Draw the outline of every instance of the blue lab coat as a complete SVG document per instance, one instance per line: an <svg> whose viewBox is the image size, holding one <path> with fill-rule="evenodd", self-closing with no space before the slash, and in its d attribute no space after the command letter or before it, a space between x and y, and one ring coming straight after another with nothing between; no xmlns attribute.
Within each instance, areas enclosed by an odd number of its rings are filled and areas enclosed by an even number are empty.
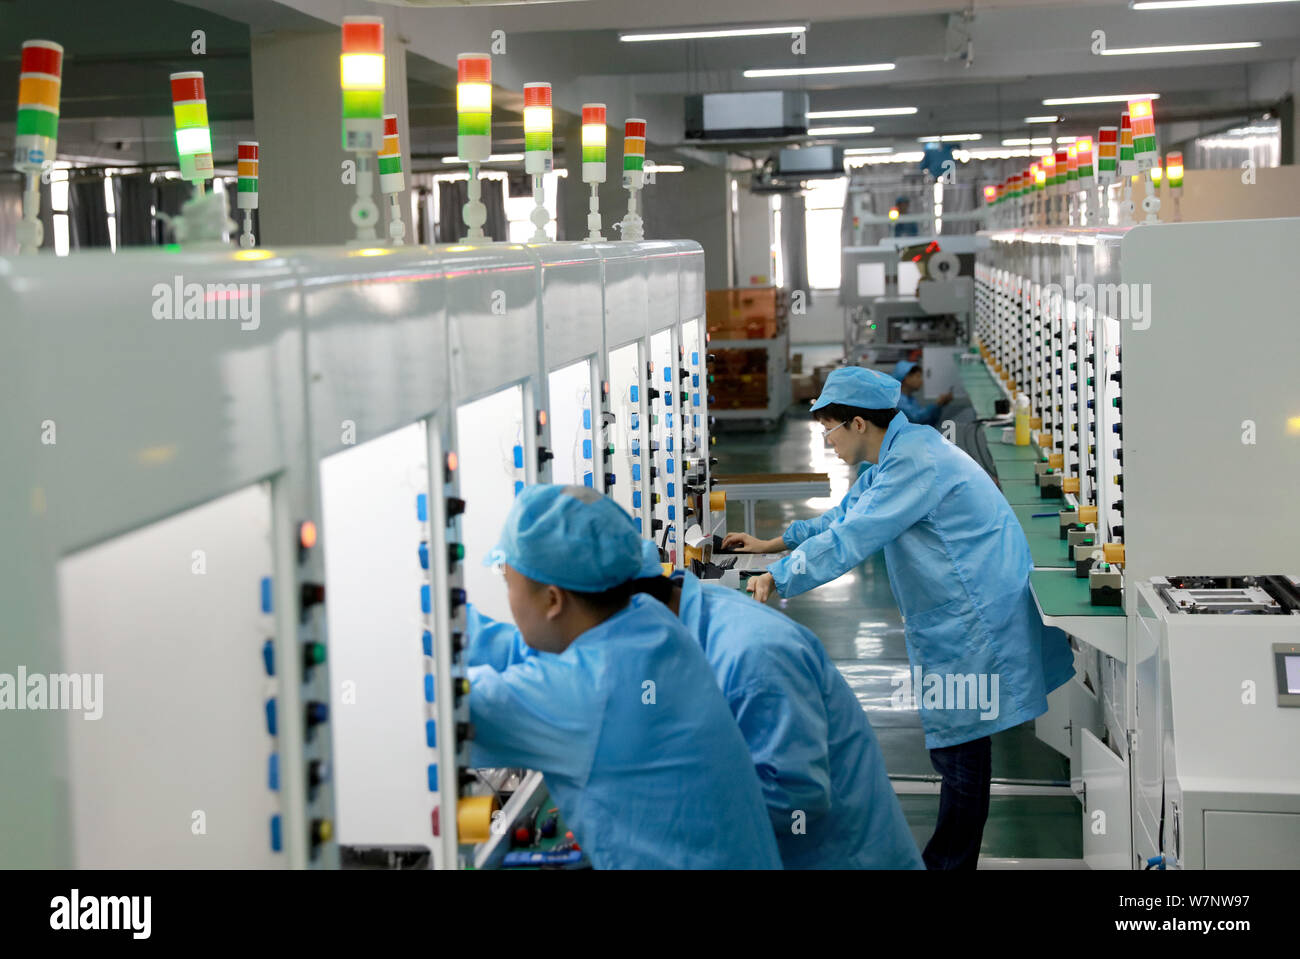
<svg viewBox="0 0 1300 959"><path fill-rule="evenodd" d="M493 622L471 610L469 634L470 711L474 729L471 760L478 767L521 767L542 771L554 802L596 868L781 868L780 859L749 752L698 644L666 608L648 596L635 596L626 608L577 638L562 654L539 652L527 646L515 627Z"/></svg>
<svg viewBox="0 0 1300 959"><path fill-rule="evenodd" d="M814 634L776 610L756 603L744 593L712 583L702 583L688 572L673 577L682 584L679 617L700 643L746 740L760 781L785 868L830 868L921 869L925 868L890 782L878 741L858 700Z"/></svg>
<svg viewBox="0 0 1300 959"><path fill-rule="evenodd" d="M915 398L904 393L900 393L898 407L906 416L908 421L912 423L937 427L940 421L941 407L936 404L923 405Z"/></svg>
<svg viewBox="0 0 1300 959"><path fill-rule="evenodd" d="M838 577L883 548L892 591L903 615L912 676L898 694L910 689L920 710L927 746L932 749L970 741L1033 719L1047 710L1046 695L1073 676L1072 654L1063 632L1043 625L1028 584L1032 564L1028 544L1010 506L985 471L933 429L909 423L901 412L888 425L878 462L861 473L840 504L817 519L792 523L782 538L793 553L769 567L780 595L792 597ZM978 684L983 684L988 709L977 705ZM996 709L990 700L996 681Z"/></svg>

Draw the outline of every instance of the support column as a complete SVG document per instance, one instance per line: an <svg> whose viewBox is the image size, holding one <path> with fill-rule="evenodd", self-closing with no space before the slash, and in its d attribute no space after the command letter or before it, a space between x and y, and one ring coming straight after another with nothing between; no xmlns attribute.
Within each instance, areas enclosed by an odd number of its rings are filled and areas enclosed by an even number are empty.
<svg viewBox="0 0 1300 959"><path fill-rule="evenodd" d="M254 35L251 42L255 138L260 142L260 245L341 244L355 236L348 212L356 198L355 184L342 182L343 162L355 156L343 150L341 141L340 34L338 29L311 33L283 32ZM385 113L397 115L405 171L410 171L410 135L406 77L406 46L390 23L385 31L386 74ZM378 242L387 245L387 199L376 192L375 199L382 211ZM415 241L410 219L410 188L401 194L403 219L408 222L407 241Z"/></svg>

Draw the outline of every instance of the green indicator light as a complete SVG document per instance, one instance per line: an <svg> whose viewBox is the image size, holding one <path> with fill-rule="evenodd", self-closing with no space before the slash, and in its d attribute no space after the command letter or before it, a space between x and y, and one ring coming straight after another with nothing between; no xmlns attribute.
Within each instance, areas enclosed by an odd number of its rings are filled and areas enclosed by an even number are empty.
<svg viewBox="0 0 1300 959"><path fill-rule="evenodd" d="M307 643L307 660L310 665L317 665L323 663L326 658L326 649L324 644L317 642Z"/></svg>
<svg viewBox="0 0 1300 959"><path fill-rule="evenodd" d="M463 544L457 543L451 543L449 546L449 553L450 557L453 562L463 560L465 555L465 549Z"/></svg>

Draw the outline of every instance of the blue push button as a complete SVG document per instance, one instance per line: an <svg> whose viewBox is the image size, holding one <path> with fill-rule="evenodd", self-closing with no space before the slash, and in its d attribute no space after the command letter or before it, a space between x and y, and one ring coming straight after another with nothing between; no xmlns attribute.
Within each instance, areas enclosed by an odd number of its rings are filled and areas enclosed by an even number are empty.
<svg viewBox="0 0 1300 959"><path fill-rule="evenodd" d="M436 721L432 719L426 720L426 740L427 746L431 749L437 749L436 730Z"/></svg>
<svg viewBox="0 0 1300 959"><path fill-rule="evenodd" d="M701 405L700 400L700 393L696 393L692 395L692 406L698 407Z"/></svg>
<svg viewBox="0 0 1300 959"><path fill-rule="evenodd" d="M266 674L272 677L275 675L274 670L274 651L273 640L268 639L263 643L262 653Z"/></svg>
<svg viewBox="0 0 1300 959"><path fill-rule="evenodd" d="M422 636L422 645L424 656L431 657L434 655L433 650L433 640L431 631L424 629Z"/></svg>
<svg viewBox="0 0 1300 959"><path fill-rule="evenodd" d="M700 418L698 414L694 414L692 417L692 426L697 429L699 428L700 424ZM698 404L698 396L697 398L697 406Z"/></svg>
<svg viewBox="0 0 1300 959"><path fill-rule="evenodd" d="M667 482L666 487L667 494L670 498L675 496L675 484L672 482Z"/></svg>
<svg viewBox="0 0 1300 959"><path fill-rule="evenodd" d="M281 818L279 814L271 816L270 824L271 848L273 852L282 852L282 835Z"/></svg>
<svg viewBox="0 0 1300 959"><path fill-rule="evenodd" d="M434 677L430 674L424 675L424 696L427 702L432 703L435 701L435 696Z"/></svg>
<svg viewBox="0 0 1300 959"><path fill-rule="evenodd" d="M310 702L307 707L307 722L309 726L326 722L328 719L329 709L327 704L320 702Z"/></svg>
<svg viewBox="0 0 1300 959"><path fill-rule="evenodd" d="M667 510L668 520L675 520L675 505L669 505Z"/></svg>
<svg viewBox="0 0 1300 959"><path fill-rule="evenodd" d="M516 480L514 484L514 495L517 496L521 494L524 488L524 483L520 480Z"/></svg>
<svg viewBox="0 0 1300 959"><path fill-rule="evenodd" d="M663 371L664 375L664 382L671 382L671 369L666 366Z"/></svg>
<svg viewBox="0 0 1300 959"><path fill-rule="evenodd" d="M260 581L260 597L261 611L265 614L269 614L273 612L272 599L272 581L270 576L263 576Z"/></svg>
<svg viewBox="0 0 1300 959"><path fill-rule="evenodd" d="M641 492L638 490L632 492L632 504L634 509L639 509L641 506Z"/></svg>
<svg viewBox="0 0 1300 959"><path fill-rule="evenodd" d="M699 355L698 351L693 351L691 355L691 361L693 365L699 365Z"/></svg>
<svg viewBox="0 0 1300 959"><path fill-rule="evenodd" d="M630 388L630 401L634 403L639 402L639 391L637 385L632 385Z"/></svg>
<svg viewBox="0 0 1300 959"><path fill-rule="evenodd" d="M592 441L589 439L582 439L582 458L590 460L593 455L593 450Z"/></svg>
<svg viewBox="0 0 1300 959"><path fill-rule="evenodd" d="M268 770L268 786L271 791L279 791L279 774L278 753L273 753L269 755Z"/></svg>
<svg viewBox="0 0 1300 959"><path fill-rule="evenodd" d="M692 375L691 380L691 384L693 388L698 388L700 384L699 383L699 375L700 374L696 373Z"/></svg>
<svg viewBox="0 0 1300 959"><path fill-rule="evenodd" d="M639 417L636 413L630 416L630 428L634 430L639 430Z"/></svg>
<svg viewBox="0 0 1300 959"><path fill-rule="evenodd" d="M674 460L670 458L666 462L666 472L669 474L673 474L675 470Z"/></svg>
<svg viewBox="0 0 1300 959"><path fill-rule="evenodd" d="M420 599L421 609L423 613L427 614L431 613L431 587L427 584L421 586L420 591Z"/></svg>
<svg viewBox="0 0 1300 959"><path fill-rule="evenodd" d="M670 434L666 441L666 448L668 452L672 452L674 449L674 439ZM671 417L668 426L671 427Z"/></svg>
<svg viewBox="0 0 1300 959"><path fill-rule="evenodd" d="M641 468L640 463L634 463L632 466L632 477L633 481L639 481L641 478Z"/></svg>
<svg viewBox="0 0 1300 959"><path fill-rule="evenodd" d="M429 551L427 542L421 542L418 548L419 558L421 568L425 570L429 570Z"/></svg>
<svg viewBox="0 0 1300 959"><path fill-rule="evenodd" d="M427 494L421 493L417 495L417 517L420 522L428 522L428 499Z"/></svg>
<svg viewBox="0 0 1300 959"><path fill-rule="evenodd" d="M673 414L669 412L666 416L666 423L667 427L671 429L673 425ZM671 441L668 447L671 451Z"/></svg>
<svg viewBox="0 0 1300 959"><path fill-rule="evenodd" d="M585 407L582 411L583 416L582 420L584 429L589 430L592 428L591 410Z"/></svg>
<svg viewBox="0 0 1300 959"><path fill-rule="evenodd" d="M276 702L274 698L270 698L266 702L265 708L268 734L273 737L278 735L277 729L276 712Z"/></svg>
<svg viewBox="0 0 1300 959"><path fill-rule="evenodd" d="M513 459L514 467L521 470L524 466L524 454L522 445L515 445L513 448Z"/></svg>
<svg viewBox="0 0 1300 959"><path fill-rule="evenodd" d="M586 472L583 477L583 481L585 486L590 488L594 486L593 474L590 472Z"/></svg>
<svg viewBox="0 0 1300 959"><path fill-rule="evenodd" d="M428 765L428 783L429 791L434 792L438 792L438 768L436 763Z"/></svg>

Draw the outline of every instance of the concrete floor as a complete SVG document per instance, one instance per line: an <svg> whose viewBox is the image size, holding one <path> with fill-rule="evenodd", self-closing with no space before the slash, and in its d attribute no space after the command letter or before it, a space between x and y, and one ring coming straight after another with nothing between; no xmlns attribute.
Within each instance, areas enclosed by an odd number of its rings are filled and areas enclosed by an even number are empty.
<svg viewBox="0 0 1300 959"><path fill-rule="evenodd" d="M891 708L892 677L905 674L908 664L901 617L889 586L883 558L879 553L856 570L831 583L789 600L776 600L786 613L818 635L867 710L897 789L906 789L905 777L933 776L917 711ZM718 431L715 451L718 473L823 472L830 475L830 498L757 504L757 536L774 537L792 521L817 516L842 499L850 484L850 471L824 443L819 427L808 418L805 404L791 410L777 428L770 431ZM996 786L981 851L982 857L1068 860L1082 857L1081 804L1071 796L998 796ZM993 780L1068 783L1068 760L1036 739L1032 722L993 736ZM906 817L921 848L934 829L938 806L938 795L899 795ZM727 530L741 530L744 510L735 504L729 508Z"/></svg>

